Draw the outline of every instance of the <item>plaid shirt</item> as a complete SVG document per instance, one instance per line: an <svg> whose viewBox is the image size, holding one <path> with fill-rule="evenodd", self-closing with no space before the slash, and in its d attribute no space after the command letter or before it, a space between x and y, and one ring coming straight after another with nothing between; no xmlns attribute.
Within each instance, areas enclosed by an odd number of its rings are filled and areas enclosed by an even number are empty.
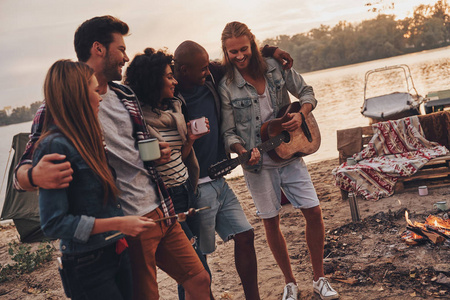
<svg viewBox="0 0 450 300"><path fill-rule="evenodd" d="M136 141L150 138L145 122L143 118L141 109L136 97L132 90L125 86L111 82L109 84L110 89L114 91L130 114L134 130L134 137ZM15 171L23 164L32 164L32 157L35 145L41 134L45 116L45 100L38 110L33 120L32 127L32 131L24 152L18 165L16 166ZM161 200L161 206L165 216L170 216L175 215L175 213L172 201L163 181L156 170L153 162L143 162L146 168L150 177L156 186ZM19 183L16 176L14 176L14 186L17 190L24 191L24 190ZM165 221L169 227L173 222L173 219L169 219Z"/></svg>
<svg viewBox="0 0 450 300"><path fill-rule="evenodd" d="M36 143L40 137L41 133L43 129L43 125L45 117L45 99L38 109L34 117L32 124L31 133L29 137L29 140L27 144L24 152L19 163L15 168L13 180L14 188L19 191L26 191L20 185L17 179L16 173L19 167L25 164L32 164L32 157Z"/></svg>

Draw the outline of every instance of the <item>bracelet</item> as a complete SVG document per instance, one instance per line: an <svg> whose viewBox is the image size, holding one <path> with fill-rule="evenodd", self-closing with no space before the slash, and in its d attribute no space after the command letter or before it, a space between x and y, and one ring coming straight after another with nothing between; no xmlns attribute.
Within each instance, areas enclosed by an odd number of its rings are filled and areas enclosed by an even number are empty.
<svg viewBox="0 0 450 300"><path fill-rule="evenodd" d="M34 184L32 177L32 173L33 167L32 167L28 169L27 173L30 185L34 187L38 187L38 186Z"/></svg>

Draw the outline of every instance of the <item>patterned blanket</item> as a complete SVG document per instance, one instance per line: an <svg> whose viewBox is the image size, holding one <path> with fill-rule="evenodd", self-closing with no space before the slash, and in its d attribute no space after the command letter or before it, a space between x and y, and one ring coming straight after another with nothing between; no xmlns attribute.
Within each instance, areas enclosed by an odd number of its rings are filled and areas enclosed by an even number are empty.
<svg viewBox="0 0 450 300"><path fill-rule="evenodd" d="M375 200L392 195L394 186L399 177L406 177L414 174L431 159L439 156L446 155L449 151L445 147L433 142L427 140L424 136L418 117L414 116L398 120L377 123L372 125L374 135L366 148L352 157L357 161L357 165L349 165L345 162L341 165L333 170L332 173L335 177L336 183L340 188L349 192L352 191L368 199Z"/></svg>

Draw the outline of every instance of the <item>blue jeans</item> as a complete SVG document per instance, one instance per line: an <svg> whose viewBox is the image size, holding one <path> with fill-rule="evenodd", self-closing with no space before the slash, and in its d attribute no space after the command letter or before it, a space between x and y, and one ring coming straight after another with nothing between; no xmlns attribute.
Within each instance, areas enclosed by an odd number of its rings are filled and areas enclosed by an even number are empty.
<svg viewBox="0 0 450 300"><path fill-rule="evenodd" d="M186 211L193 206L193 202L195 201L195 197L193 189L189 181L189 180L181 185L168 189L170 196L171 196L175 211L176 214L181 213ZM179 222L188 239L194 241L192 245L204 267L211 277L211 273L206 260L202 253L198 247L197 239L199 230L199 217L196 213L196 215L188 217L185 222ZM185 293L184 289L182 285L178 285L178 294L179 300L185 300Z"/></svg>
<svg viewBox="0 0 450 300"><path fill-rule="evenodd" d="M71 294L72 300L125 300L132 299L132 279L130 261L128 251L124 250L121 254L116 254L116 242L100 249L80 254L64 254L62 258L63 269L60 271L65 288L66 294Z"/></svg>

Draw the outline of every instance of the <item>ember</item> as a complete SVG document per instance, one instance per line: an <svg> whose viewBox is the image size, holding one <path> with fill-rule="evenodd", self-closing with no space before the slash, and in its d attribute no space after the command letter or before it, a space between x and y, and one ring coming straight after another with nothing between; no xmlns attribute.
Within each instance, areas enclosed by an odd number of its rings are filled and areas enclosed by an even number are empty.
<svg viewBox="0 0 450 300"><path fill-rule="evenodd" d="M414 245L428 241L438 244L446 240L450 240L450 220L448 219L445 220L439 217L433 215L429 215L426 220L425 223L421 223L414 221L414 223L409 219L409 215L407 211L405 211L405 217L407 224L407 230L402 233L401 237L406 243L410 245Z"/></svg>

